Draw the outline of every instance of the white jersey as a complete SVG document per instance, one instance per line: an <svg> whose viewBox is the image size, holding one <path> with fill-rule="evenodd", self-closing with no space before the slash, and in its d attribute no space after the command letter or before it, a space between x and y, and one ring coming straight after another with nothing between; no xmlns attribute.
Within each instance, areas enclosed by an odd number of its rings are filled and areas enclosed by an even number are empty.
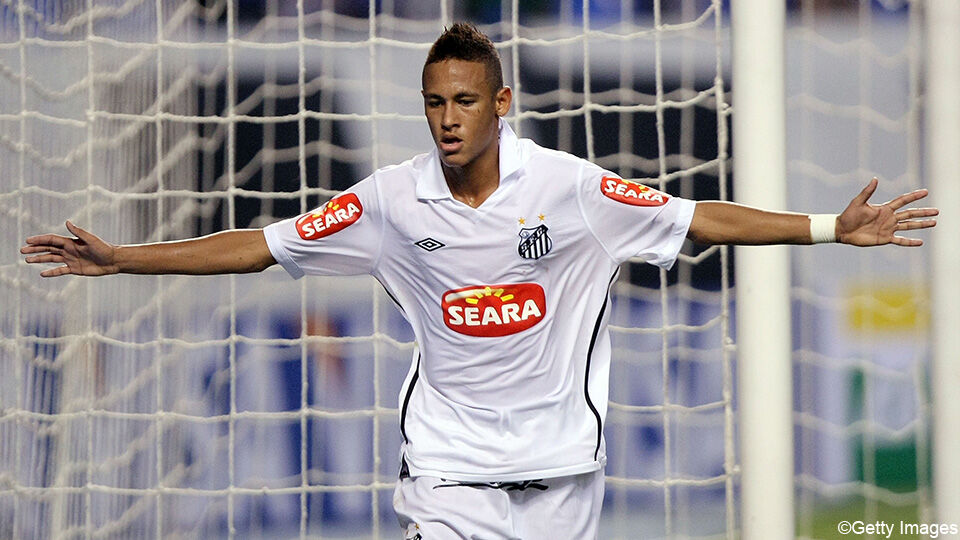
<svg viewBox="0 0 960 540"><path fill-rule="evenodd" d="M476 209L454 199L445 183L437 150L380 170L313 212L267 226L264 234L273 257L296 279L306 274L339 275L370 273L378 279L402 311L414 331L418 345L399 399L402 459L410 474L464 481L515 481L572 475L601 469L605 461L602 427L607 410L611 348L607 329L609 288L621 263L634 255L667 269L675 263L696 204L623 179L582 159L517 138L506 122L501 121L499 154L500 182L497 190Z"/></svg>

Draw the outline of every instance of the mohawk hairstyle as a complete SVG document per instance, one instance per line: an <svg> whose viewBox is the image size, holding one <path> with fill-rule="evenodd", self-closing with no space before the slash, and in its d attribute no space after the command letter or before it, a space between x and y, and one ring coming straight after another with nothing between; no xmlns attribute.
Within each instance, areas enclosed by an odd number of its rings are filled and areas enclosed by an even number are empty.
<svg viewBox="0 0 960 540"><path fill-rule="evenodd" d="M492 41L472 24L459 22L446 29L433 44L425 61L424 68L428 65L450 59L479 62L485 65L491 84L494 93L503 87L503 78L500 57Z"/></svg>

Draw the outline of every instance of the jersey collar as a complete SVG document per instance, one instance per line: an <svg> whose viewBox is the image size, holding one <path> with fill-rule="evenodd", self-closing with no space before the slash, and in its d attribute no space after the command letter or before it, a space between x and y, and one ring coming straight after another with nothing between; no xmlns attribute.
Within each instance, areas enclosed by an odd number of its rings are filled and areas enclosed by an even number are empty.
<svg viewBox="0 0 960 540"><path fill-rule="evenodd" d="M442 170L438 149L435 146L428 156L427 162L417 180L416 191L416 198L423 200L431 200L453 198L446 183ZM521 168L523 162L519 140L507 122L501 118L499 122L499 159L500 185L513 180L516 172Z"/></svg>

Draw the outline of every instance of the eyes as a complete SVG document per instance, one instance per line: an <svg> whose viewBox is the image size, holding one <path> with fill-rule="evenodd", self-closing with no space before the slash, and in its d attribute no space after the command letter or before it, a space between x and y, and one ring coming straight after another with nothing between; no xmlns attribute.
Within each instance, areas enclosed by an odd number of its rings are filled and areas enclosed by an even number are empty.
<svg viewBox="0 0 960 540"><path fill-rule="evenodd" d="M462 107L470 107L476 104L478 100L473 97L459 97L454 99L454 102ZM439 108L444 106L445 100L438 98L426 98L426 104L428 108Z"/></svg>

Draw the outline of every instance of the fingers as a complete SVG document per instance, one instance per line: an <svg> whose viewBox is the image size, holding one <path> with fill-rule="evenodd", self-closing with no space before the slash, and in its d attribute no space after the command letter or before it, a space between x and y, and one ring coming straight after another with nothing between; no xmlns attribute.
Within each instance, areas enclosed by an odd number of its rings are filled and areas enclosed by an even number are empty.
<svg viewBox="0 0 960 540"><path fill-rule="evenodd" d="M898 231L923 229L930 228L936 226L936 220L931 219L925 220L905 221L898 223L897 228Z"/></svg>
<svg viewBox="0 0 960 540"><path fill-rule="evenodd" d="M921 199L928 195L928 190L924 189L920 189L899 196L884 204L890 207L895 211L906 205Z"/></svg>
<svg viewBox="0 0 960 540"><path fill-rule="evenodd" d="M938 222L934 219L923 219L930 218L939 214L939 210L935 208L918 208L897 212L895 216L897 220L896 231L903 231L925 229L935 227ZM898 245L913 246L918 246L922 245L922 241L898 237L894 237L892 242ZM910 243L905 243L908 239Z"/></svg>
<svg viewBox="0 0 960 540"><path fill-rule="evenodd" d="M935 208L921 208L902 211L895 214L898 221L896 228L897 231L905 231L931 228L937 225L936 219L922 219L925 218L930 218L939 214L939 210ZM923 241L919 239L896 236L892 236L891 243L899 246L908 247L918 247L923 245ZM909 201L902 204L908 204L913 201L926 196L926 190L919 190L908 194L902 195L893 201L891 201L891 205L896 201L901 199Z"/></svg>
<svg viewBox="0 0 960 540"><path fill-rule="evenodd" d="M65 260L62 250L48 246L26 246L21 249L21 253L42 253L42 254L29 256L24 259L27 263L33 264L54 263L64 264ZM41 277L55 277L73 273L67 265L59 267L45 270L40 273Z"/></svg>
<svg viewBox="0 0 960 540"><path fill-rule="evenodd" d="M899 246L910 247L918 247L923 245L923 241L919 239L894 236L890 242Z"/></svg>
<svg viewBox="0 0 960 540"><path fill-rule="evenodd" d="M54 234L46 234L42 235L38 235L29 237L25 240L27 244L44 246L43 245L59 247L64 247L67 243L72 241L72 239L62 236Z"/></svg>
<svg viewBox="0 0 960 540"><path fill-rule="evenodd" d="M30 246L52 246L58 248L62 248L71 243L76 242L76 239L54 234L45 234L27 237L25 241L28 246L21 247L21 253L25 254L35 252L30 250ZM74 224L68 220L66 226L68 230L84 243L90 243L97 238L90 233Z"/></svg>
<svg viewBox="0 0 960 540"><path fill-rule="evenodd" d="M26 238L25 245L20 248L20 253L28 256L24 259L26 263L35 264L53 263L64 265L44 270L40 273L41 277L47 278L73 274L84 275L80 271L75 272L66 264L68 259L74 260L73 251L83 248L84 243L89 244L91 240L96 241L96 237L67 220L66 225L68 230L77 237L72 238L54 234L37 235Z"/></svg>
<svg viewBox="0 0 960 540"><path fill-rule="evenodd" d="M29 254L38 253L63 253L63 249L61 248L50 245L28 245L20 248L20 253L25 255Z"/></svg>
<svg viewBox="0 0 960 540"><path fill-rule="evenodd" d="M895 217L897 221L895 230L900 231L924 229L935 227L937 223L936 219L931 218L939 214L939 210L935 208L919 208L896 212Z"/></svg>
<svg viewBox="0 0 960 540"><path fill-rule="evenodd" d="M65 261L62 255L56 254L47 254L43 255L32 256L24 259L28 263L64 263Z"/></svg>
<svg viewBox="0 0 960 540"><path fill-rule="evenodd" d="M40 273L40 276L45 278L52 277L56 277L71 274L69 267L65 266L55 268L46 270Z"/></svg>
<svg viewBox="0 0 960 540"><path fill-rule="evenodd" d="M939 215L939 209L935 208L916 208L902 211L896 213L897 221L903 221L903 220L934 216Z"/></svg>
<svg viewBox="0 0 960 540"><path fill-rule="evenodd" d="M65 223L68 230L78 238L86 243L90 243L93 238L96 238L92 234L81 228L72 223L71 221L67 220Z"/></svg>
<svg viewBox="0 0 960 540"><path fill-rule="evenodd" d="M879 181L875 176L862 191L854 198L853 202L862 205L867 203L867 202L876 190L878 186Z"/></svg>

